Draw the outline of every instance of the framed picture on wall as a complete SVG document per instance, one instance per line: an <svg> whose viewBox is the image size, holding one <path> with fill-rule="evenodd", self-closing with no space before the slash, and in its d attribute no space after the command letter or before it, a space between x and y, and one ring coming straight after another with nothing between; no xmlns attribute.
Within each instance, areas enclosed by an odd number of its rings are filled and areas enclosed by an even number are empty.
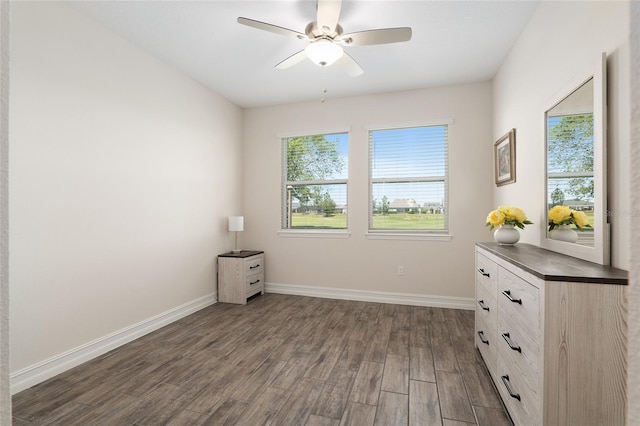
<svg viewBox="0 0 640 426"><path fill-rule="evenodd" d="M508 184L516 181L516 165L515 136L515 127L495 142L494 147L495 182L497 186Z"/></svg>

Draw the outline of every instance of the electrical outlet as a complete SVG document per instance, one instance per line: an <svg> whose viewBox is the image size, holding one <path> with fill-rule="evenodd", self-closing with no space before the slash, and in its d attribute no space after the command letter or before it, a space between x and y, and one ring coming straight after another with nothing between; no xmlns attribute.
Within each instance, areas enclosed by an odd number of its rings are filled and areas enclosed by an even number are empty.
<svg viewBox="0 0 640 426"><path fill-rule="evenodd" d="M397 268L397 272L399 276L404 276L405 272L405 270L404 266L400 265Z"/></svg>

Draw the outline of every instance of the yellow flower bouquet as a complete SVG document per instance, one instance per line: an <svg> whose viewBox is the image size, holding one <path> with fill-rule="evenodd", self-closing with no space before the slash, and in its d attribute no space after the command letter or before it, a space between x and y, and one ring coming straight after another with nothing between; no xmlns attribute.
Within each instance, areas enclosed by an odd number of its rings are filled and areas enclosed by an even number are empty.
<svg viewBox="0 0 640 426"><path fill-rule="evenodd" d="M491 230L502 225L513 225L523 230L525 225L532 224L534 222L529 221L524 211L518 207L510 206L500 206L495 210L491 211L488 215L486 221L486 226L489 226Z"/></svg>
<svg viewBox="0 0 640 426"><path fill-rule="evenodd" d="M561 225L574 225L577 229L582 231L585 228L591 228L588 217L584 212L571 209L570 207L562 205L557 205L550 209L548 213L548 217L549 231Z"/></svg>

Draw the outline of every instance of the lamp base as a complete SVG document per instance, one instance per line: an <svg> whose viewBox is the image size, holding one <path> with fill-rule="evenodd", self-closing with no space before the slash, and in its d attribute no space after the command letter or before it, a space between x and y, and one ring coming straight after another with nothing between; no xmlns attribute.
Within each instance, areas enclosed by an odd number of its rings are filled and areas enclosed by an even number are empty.
<svg viewBox="0 0 640 426"><path fill-rule="evenodd" d="M241 252L243 250L239 249L233 249L231 252L236 254Z"/></svg>

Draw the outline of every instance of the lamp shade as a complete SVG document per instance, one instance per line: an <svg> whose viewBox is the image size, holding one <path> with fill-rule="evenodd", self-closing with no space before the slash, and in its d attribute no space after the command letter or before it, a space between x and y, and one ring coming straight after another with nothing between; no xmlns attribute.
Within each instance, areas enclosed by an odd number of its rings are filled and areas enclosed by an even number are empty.
<svg viewBox="0 0 640 426"><path fill-rule="evenodd" d="M228 224L229 228L229 231L237 231L235 232L243 231L244 221L244 217L242 216L231 216L230 215Z"/></svg>
<svg viewBox="0 0 640 426"><path fill-rule="evenodd" d="M305 48L305 52L311 61L320 66L327 66L332 64L342 56L343 52L342 48L338 45L328 40L321 39L310 44Z"/></svg>

